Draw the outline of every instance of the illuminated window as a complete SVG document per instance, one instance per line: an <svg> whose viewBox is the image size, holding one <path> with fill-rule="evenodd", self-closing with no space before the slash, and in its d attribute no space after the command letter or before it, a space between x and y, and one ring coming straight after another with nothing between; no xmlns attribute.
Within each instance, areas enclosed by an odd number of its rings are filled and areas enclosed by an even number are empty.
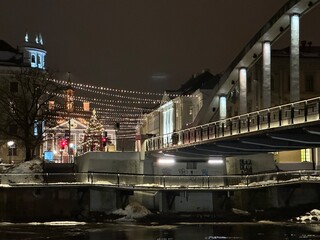
<svg viewBox="0 0 320 240"><path fill-rule="evenodd" d="M13 148L9 148L8 151L8 156L17 156L17 148L15 147L11 147Z"/></svg>
<svg viewBox="0 0 320 240"><path fill-rule="evenodd" d="M311 162L312 160L312 149L301 149L301 162Z"/></svg>

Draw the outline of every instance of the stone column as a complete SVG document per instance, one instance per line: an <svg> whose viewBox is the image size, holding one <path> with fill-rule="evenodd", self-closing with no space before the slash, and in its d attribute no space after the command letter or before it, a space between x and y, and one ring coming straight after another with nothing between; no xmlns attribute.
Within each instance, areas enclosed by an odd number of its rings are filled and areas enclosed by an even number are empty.
<svg viewBox="0 0 320 240"><path fill-rule="evenodd" d="M291 35L290 56L290 101L292 102L300 100L300 95L299 72L299 24L300 18L298 14L293 14L290 19L291 21Z"/></svg>
<svg viewBox="0 0 320 240"><path fill-rule="evenodd" d="M227 96L223 95L219 97L219 119L222 120L226 119L227 115L227 102L226 97Z"/></svg>
<svg viewBox="0 0 320 240"><path fill-rule="evenodd" d="M263 43L263 65L262 69L263 73L263 84L262 93L263 99L262 104L262 108L270 108L271 106L271 43L268 41L267 41Z"/></svg>
<svg viewBox="0 0 320 240"><path fill-rule="evenodd" d="M239 73L239 92L240 90L239 99L239 114L243 114L247 113L247 72L246 68L240 68Z"/></svg>

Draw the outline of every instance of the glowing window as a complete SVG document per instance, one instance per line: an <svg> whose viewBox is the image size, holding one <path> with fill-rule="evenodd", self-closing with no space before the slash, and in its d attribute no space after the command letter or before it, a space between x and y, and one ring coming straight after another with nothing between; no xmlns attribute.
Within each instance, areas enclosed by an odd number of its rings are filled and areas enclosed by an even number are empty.
<svg viewBox="0 0 320 240"><path fill-rule="evenodd" d="M301 149L301 162L311 162L312 160L312 149Z"/></svg>

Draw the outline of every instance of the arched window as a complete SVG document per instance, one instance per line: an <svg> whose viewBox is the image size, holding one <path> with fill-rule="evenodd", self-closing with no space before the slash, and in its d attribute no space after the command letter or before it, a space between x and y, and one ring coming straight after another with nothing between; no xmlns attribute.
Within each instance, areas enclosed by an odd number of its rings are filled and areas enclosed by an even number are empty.
<svg viewBox="0 0 320 240"><path fill-rule="evenodd" d="M31 60L32 63L35 63L35 55L32 55Z"/></svg>

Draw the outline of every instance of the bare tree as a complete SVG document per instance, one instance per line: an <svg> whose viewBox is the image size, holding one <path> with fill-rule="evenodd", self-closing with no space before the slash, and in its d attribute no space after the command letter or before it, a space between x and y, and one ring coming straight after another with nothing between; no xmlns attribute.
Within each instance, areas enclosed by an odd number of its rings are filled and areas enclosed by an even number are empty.
<svg viewBox="0 0 320 240"><path fill-rule="evenodd" d="M2 76L2 86L0 86L0 131L1 135L8 139L11 138L19 140L25 146L25 161L31 160L35 154L35 150L42 144L45 135L44 132L45 131L44 124L55 124L54 119L52 116L56 114L57 109L53 110L48 108L48 103L53 100L57 100L56 95L62 93L64 87L48 80L51 76L48 72L37 69L23 68L19 71L10 73L6 76Z"/></svg>

